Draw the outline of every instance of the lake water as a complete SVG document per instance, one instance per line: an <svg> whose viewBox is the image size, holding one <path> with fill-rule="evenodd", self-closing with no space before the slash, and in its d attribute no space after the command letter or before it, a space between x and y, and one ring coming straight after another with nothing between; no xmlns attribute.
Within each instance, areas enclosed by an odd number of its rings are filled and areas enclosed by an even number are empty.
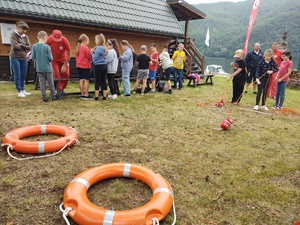
<svg viewBox="0 0 300 225"><path fill-rule="evenodd" d="M225 72L229 73L230 71L230 63L234 61L235 60L234 58L230 59L226 58L212 58L206 57L205 60L205 68L207 65L214 64L221 65L223 68ZM299 58L293 57L292 62L293 60L293 67L296 69L300 70L299 65Z"/></svg>

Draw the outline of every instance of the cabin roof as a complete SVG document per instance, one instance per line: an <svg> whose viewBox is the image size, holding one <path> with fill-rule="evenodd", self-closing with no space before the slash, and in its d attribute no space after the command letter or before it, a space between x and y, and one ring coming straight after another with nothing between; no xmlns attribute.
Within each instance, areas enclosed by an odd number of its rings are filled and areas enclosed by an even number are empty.
<svg viewBox="0 0 300 225"><path fill-rule="evenodd" d="M191 20L205 19L206 16L207 15L195 7L191 5L183 0L167 0L167 2L170 6L175 14L178 20L178 21L182 21Z"/></svg>
<svg viewBox="0 0 300 225"><path fill-rule="evenodd" d="M72 24L91 27L97 27L138 32L172 36L183 36L184 33L180 26L179 21L176 14L166 0L0 0L0 15L6 15L10 17L14 16L31 19L35 19L41 21L50 22L50 21L67 24Z"/></svg>

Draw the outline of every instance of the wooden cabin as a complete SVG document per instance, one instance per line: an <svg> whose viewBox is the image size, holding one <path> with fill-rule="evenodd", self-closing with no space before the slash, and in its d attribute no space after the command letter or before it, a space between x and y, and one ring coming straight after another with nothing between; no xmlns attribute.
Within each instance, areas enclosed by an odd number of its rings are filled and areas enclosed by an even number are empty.
<svg viewBox="0 0 300 225"><path fill-rule="evenodd" d="M157 43L159 52L170 43L170 41L176 39L183 40L187 48L187 53L191 62L195 60L203 72L203 56L195 47L192 42L188 37L188 25L190 20L205 19L205 14L184 1L170 0L82 0L25 0L19 1L1 0L0 9L1 36L0 43L0 75L4 73L10 73L9 61L8 57L10 49L10 45L7 40L16 22L20 20L26 21L30 28L27 34L32 45L37 42L37 31L44 30L50 35L54 29L59 29L70 42L72 59L71 70L71 76L74 71L75 61L75 49L79 35L83 33L89 36L91 42L90 47L94 47L94 36L102 32L106 38L115 38L119 42L124 39L129 41L138 54L140 46L144 44L148 46L153 42ZM182 30L179 21L185 21L185 31ZM193 59L195 55L199 55L197 59Z"/></svg>

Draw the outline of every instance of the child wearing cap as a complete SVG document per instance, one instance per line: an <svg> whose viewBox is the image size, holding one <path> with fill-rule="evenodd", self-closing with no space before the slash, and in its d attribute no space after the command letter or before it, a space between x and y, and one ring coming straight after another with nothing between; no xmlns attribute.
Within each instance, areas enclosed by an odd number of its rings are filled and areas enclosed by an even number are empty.
<svg viewBox="0 0 300 225"><path fill-rule="evenodd" d="M236 59L235 62L231 62L230 66L236 68L234 72L230 75L229 75L227 79L229 82L231 78L233 78L232 82L233 86L233 95L231 103L235 105L237 105L240 101L242 97L244 87L245 83L246 73L246 66L243 56L244 53L242 49L238 49L235 53L234 58Z"/></svg>
<svg viewBox="0 0 300 225"><path fill-rule="evenodd" d="M150 57L146 54L147 50L147 49L146 45L142 45L140 48L141 54L137 56L137 58L136 60L138 64L138 71L137 78L136 82L134 86L134 90L131 92L134 94L139 86L141 81L143 81L141 93L141 95L144 95L144 91L146 87L147 83L147 80L149 76L149 65L152 65L152 62Z"/></svg>

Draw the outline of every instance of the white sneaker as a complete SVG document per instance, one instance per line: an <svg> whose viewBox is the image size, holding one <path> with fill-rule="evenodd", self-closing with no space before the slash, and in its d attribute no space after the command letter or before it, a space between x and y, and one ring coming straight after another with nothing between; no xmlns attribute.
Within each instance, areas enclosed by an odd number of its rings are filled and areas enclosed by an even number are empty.
<svg viewBox="0 0 300 225"><path fill-rule="evenodd" d="M18 91L18 97L26 97L26 95L22 92L24 91L20 91L19 93Z"/></svg>
<svg viewBox="0 0 300 225"><path fill-rule="evenodd" d="M22 93L27 96L31 95L31 93L29 93L24 90L20 92L24 92Z"/></svg>
<svg viewBox="0 0 300 225"><path fill-rule="evenodd" d="M108 95L109 100L110 99L113 99L113 95Z"/></svg>
<svg viewBox="0 0 300 225"><path fill-rule="evenodd" d="M268 111L269 110L264 104L261 108L266 111Z"/></svg>
<svg viewBox="0 0 300 225"><path fill-rule="evenodd" d="M117 94L114 94L112 99L117 99Z"/></svg>
<svg viewBox="0 0 300 225"><path fill-rule="evenodd" d="M257 105L256 104L253 108L253 110L259 111L257 110L259 110L259 106Z"/></svg>

